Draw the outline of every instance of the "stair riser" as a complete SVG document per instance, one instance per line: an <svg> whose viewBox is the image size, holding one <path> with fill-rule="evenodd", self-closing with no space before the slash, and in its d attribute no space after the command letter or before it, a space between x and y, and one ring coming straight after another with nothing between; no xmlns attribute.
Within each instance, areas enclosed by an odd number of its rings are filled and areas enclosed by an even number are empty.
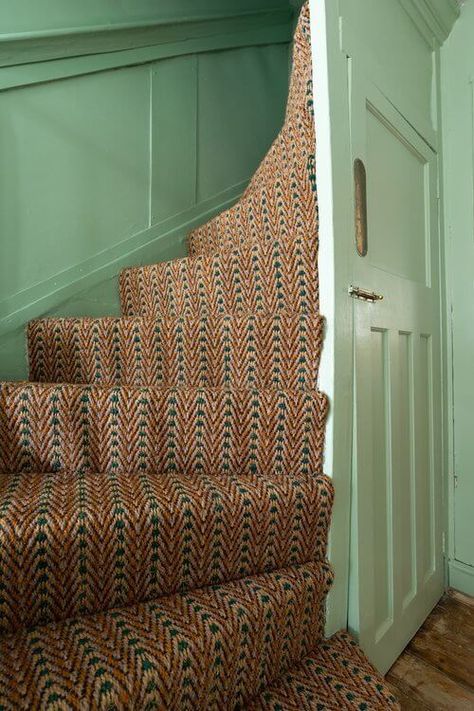
<svg viewBox="0 0 474 711"><path fill-rule="evenodd" d="M298 313L312 313L318 311L317 243L315 239L293 239L288 242L258 243L246 245L238 250L228 251L209 257L188 258L141 268L132 268L123 271L120 277L120 293L123 313L127 316L170 316L185 315L198 317L204 315L250 313L277 314L283 311Z"/></svg>
<svg viewBox="0 0 474 711"><path fill-rule="evenodd" d="M28 330L28 344L31 381L54 383L91 383L109 385L188 387L315 388L323 333L323 322L319 316L294 315L286 317L226 317L195 319L184 318L155 320L135 319L49 319L32 322Z"/></svg>
<svg viewBox="0 0 474 711"><path fill-rule="evenodd" d="M217 588L165 599L110 613L38 628L30 632L9 636L0 640L0 685L3 708L11 710L40 708L51 700L62 701L60 708L102 710L113 708L122 711L156 708L171 711L219 711L241 707L298 660L305 656L323 636L324 600L333 577L328 566L311 564L302 568L246 580ZM22 683L10 684L12 669L21 674Z"/></svg>
<svg viewBox="0 0 474 711"><path fill-rule="evenodd" d="M0 634L20 628L127 605L180 591L190 590L315 560L322 561L325 556L333 494L331 483L324 477L303 481L288 477L263 481L253 477L213 477L113 474L56 472L47 474L0 475L0 492L5 503L0 514Z"/></svg>
<svg viewBox="0 0 474 711"><path fill-rule="evenodd" d="M327 412L327 398L319 392L276 391L113 388L71 385L52 386L3 384L0 389L0 472L28 471L45 472L66 469L80 471L195 471L202 474L225 473L270 473L303 476L321 472L325 421Z"/></svg>

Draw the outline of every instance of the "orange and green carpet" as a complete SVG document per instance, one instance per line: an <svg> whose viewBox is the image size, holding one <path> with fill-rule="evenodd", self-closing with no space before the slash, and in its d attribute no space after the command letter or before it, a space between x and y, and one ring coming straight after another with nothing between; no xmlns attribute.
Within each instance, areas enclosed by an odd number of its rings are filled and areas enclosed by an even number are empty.
<svg viewBox="0 0 474 711"><path fill-rule="evenodd" d="M333 496L331 480L322 473L327 398L317 387L323 328L318 299L318 224L309 13L304 5L295 34L291 82L284 126L237 204L190 234L188 258L125 270L120 277L122 318L46 319L31 323L28 330L30 382L0 384L0 707L1 711L57 709L198 711L242 709L284 711L399 708L388 688L347 632L324 639L325 602L333 577L326 553Z"/></svg>

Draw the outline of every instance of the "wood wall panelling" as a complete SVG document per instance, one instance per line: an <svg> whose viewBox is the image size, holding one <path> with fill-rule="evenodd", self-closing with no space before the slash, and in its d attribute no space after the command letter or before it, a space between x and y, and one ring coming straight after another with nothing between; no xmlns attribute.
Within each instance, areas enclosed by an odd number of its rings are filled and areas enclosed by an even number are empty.
<svg viewBox="0 0 474 711"><path fill-rule="evenodd" d="M169 59L154 63L151 67L151 167L150 226L192 207L196 204L197 132L197 75L198 59L197 54Z"/></svg>
<svg viewBox="0 0 474 711"><path fill-rule="evenodd" d="M5 67L0 80L0 378L23 377L27 368L21 334L25 321L44 314L62 314L63 307L74 310L74 303L86 313L99 311L102 297L97 294L88 300L87 290L94 292L103 281L107 285L102 314L117 310L116 286L112 279L124 265L169 259L184 254L186 232L235 202L281 125L288 83L288 40L291 38L291 10L287 2L260 0L257 7L245 0L234 0L225 10L208 0L208 12L204 13L204 2L195 7L187 18L200 13L200 28L207 22L207 30L194 37L191 23L181 25L181 38L148 46L136 46L138 37L130 27L127 49ZM123 14L110 14L111 26L121 20L142 23L147 12L156 12L156 3L141 2L122 6ZM69 27L87 35L99 18L82 7L69 16ZM27 18L40 20L31 7L23 13L19 6L10 19L16 18L16 29ZM160 5L160 22L176 19L174 4ZM58 34L51 21L47 32L56 38L53 43L67 56L68 44L55 44ZM0 57L3 48L13 47L12 35L0 35ZM23 37L22 42L34 48L35 38ZM208 22L210 16L226 16L217 21Z"/></svg>
<svg viewBox="0 0 474 711"><path fill-rule="evenodd" d="M6 36L24 33L56 33L64 34L65 29L73 29L92 30L98 26L107 26L111 29L129 24L139 25L144 23L161 24L179 21L182 25L192 19L199 19L205 21L214 15L232 17L241 13L288 11L288 0L226 0L224 4L221 0L162 0L158 3L154 0L123 0L119 3L115 0L83 0L79 3L64 2L64 0L48 0L48 3L38 4L37 0L23 0L19 2L12 0L0 4L0 27Z"/></svg>
<svg viewBox="0 0 474 711"><path fill-rule="evenodd" d="M288 48L282 44L255 48L250 52L241 48L226 52L202 54L198 59L198 104L197 137L199 157L197 168L197 201L205 200L216 193L222 184L235 185L249 177L248 166L257 164L268 148L274 135L283 121L288 78ZM274 81L275 76L281 77L278 82Z"/></svg>

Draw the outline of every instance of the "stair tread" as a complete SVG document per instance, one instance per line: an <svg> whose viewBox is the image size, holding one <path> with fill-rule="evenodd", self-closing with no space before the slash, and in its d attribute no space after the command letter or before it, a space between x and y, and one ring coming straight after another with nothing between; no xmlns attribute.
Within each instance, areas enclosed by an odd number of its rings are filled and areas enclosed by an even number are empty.
<svg viewBox="0 0 474 711"><path fill-rule="evenodd" d="M189 590L324 558L333 497L332 484L326 476L301 479L292 476L213 475L143 472L85 473L62 471L50 473L0 474L0 632L107 609L185 590Z"/></svg>
<svg viewBox="0 0 474 711"><path fill-rule="evenodd" d="M235 249L225 250L216 254L184 258L138 267L131 267L122 271L120 277L120 291L122 310L125 315L177 315L181 314L196 315L226 313L277 313L281 310L300 312L318 311L318 271L317 262L318 244L316 236L310 234L302 238L246 243Z"/></svg>
<svg viewBox="0 0 474 711"><path fill-rule="evenodd" d="M64 384L1 383L0 388L0 471L54 471L62 469L97 471L128 471L159 470L235 473L291 473L296 476L310 475L322 472L324 426L328 405L326 396L318 391L216 388L175 388L107 386Z"/></svg>
<svg viewBox="0 0 474 711"><path fill-rule="evenodd" d="M157 318L128 317L78 318L52 318L36 320L29 324L28 339L30 380L48 382L112 384L139 386L144 385L191 387L316 387L316 383L323 332L323 319L317 314L292 314L275 315L224 315L205 317L179 317Z"/></svg>
<svg viewBox="0 0 474 711"><path fill-rule="evenodd" d="M394 709L400 709L400 706L383 678L370 663L352 637L344 630L318 645L317 649L266 689L246 707L250 711L339 711L344 709L363 711Z"/></svg>
<svg viewBox="0 0 474 711"><path fill-rule="evenodd" d="M323 601L332 578L331 570L325 563L304 565L190 593L179 594L134 606L42 626L0 638L0 707L5 710L42 708L93 709L133 709L156 708L171 711L233 709L243 705L298 660L304 657L321 637L324 622Z"/></svg>

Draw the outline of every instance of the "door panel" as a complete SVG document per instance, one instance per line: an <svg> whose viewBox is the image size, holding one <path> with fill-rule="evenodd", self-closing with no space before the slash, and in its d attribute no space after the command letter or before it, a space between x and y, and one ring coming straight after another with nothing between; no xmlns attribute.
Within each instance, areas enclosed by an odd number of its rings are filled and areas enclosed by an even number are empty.
<svg viewBox="0 0 474 711"><path fill-rule="evenodd" d="M376 623L375 635L379 636L390 623L393 613L392 585L393 553L391 510L392 477L390 428L391 408L389 343L389 333L386 329L371 327L369 331L369 349L371 360L370 370L373 383L371 391L372 399L372 438L377 444L373 452L373 467L380 475L373 478L373 500L378 503L373 509L374 529L377 533L373 540L373 555L375 567L374 587L375 593L374 618Z"/></svg>
<svg viewBox="0 0 474 711"><path fill-rule="evenodd" d="M368 250L364 258L353 252L353 284L384 296L376 302L354 299L354 423L353 472L354 492L351 549L354 557L350 581L351 606L349 625L358 633L363 647L382 672L388 669L442 594L444 584L441 527L441 397L437 191L437 160L436 155L374 85L354 74L351 78L352 99L351 118L353 160L361 159L366 166Z"/></svg>
<svg viewBox="0 0 474 711"><path fill-rule="evenodd" d="M426 277L425 246L424 241L418 237L426 233L425 215L422 209L425 199L425 180L426 164L424 160L392 125L385 121L382 115L376 111L374 106L367 104L367 161L371 168L367 177L368 206L370 219L370 229L371 247L369 258L371 264L392 273L424 284Z"/></svg>

